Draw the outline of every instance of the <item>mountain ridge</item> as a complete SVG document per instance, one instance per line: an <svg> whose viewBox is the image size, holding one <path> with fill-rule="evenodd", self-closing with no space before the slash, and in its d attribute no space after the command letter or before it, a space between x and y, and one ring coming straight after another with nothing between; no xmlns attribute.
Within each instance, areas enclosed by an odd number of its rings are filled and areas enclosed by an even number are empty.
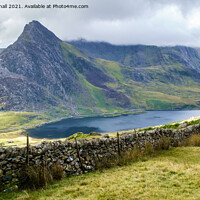
<svg viewBox="0 0 200 200"><path fill-rule="evenodd" d="M144 108L145 109L170 109L193 108L199 108L200 77L200 59L199 52L195 49L188 47L161 47L140 45L130 46L122 46L112 45L108 43L100 43L80 41L63 42L53 33L37 21L33 21L24 27L24 30L15 43L14 43L0 53L0 107L5 110L45 111L51 109L57 110L58 114L62 110L69 114L84 114L100 112L114 112L130 109Z"/></svg>
<svg viewBox="0 0 200 200"><path fill-rule="evenodd" d="M149 54L157 52L157 58L153 58L154 64L154 65L159 64L167 64L164 58L159 54L163 53L160 51L165 51L163 52L167 54L170 49L175 51L182 51L183 54L187 54L193 51L193 55L199 59L200 57L199 53L196 48L189 47L187 46L183 46L179 45L170 47L171 46L161 46L161 47L154 45L144 45L140 44L136 45L117 45L106 42L92 42L82 39L81 40L77 40L67 41L66 42L76 47L82 51L84 53L92 57L99 58L116 61L116 62L120 62L121 58L123 54L119 58L120 53L118 52L123 51L125 55L131 52L133 55L135 52L137 57L139 53L141 53L142 49L143 49L147 51L149 47L151 52L146 52L149 57L148 53ZM137 63L133 63L132 65L130 63L126 63L126 65L134 66L137 66ZM145 63L141 62L140 61L139 66L142 65L144 66ZM124 61L120 63L125 65ZM200 62L198 59L198 63L200 66ZM161 59L158 59L160 55ZM110 52L112 53L107 53ZM199 67L198 70L200 69Z"/></svg>

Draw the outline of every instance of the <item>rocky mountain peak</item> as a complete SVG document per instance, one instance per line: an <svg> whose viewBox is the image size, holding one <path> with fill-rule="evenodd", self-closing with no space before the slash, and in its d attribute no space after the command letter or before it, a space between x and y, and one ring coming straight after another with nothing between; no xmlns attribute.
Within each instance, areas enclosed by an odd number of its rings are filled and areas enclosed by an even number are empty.
<svg viewBox="0 0 200 200"><path fill-rule="evenodd" d="M46 43L47 41L50 44L60 41L61 41L56 35L45 27L39 22L34 20L34 21L31 22L25 25L24 29L21 35L19 36L18 41L21 40L25 40L27 42L38 42L36 43L42 42L42 41Z"/></svg>

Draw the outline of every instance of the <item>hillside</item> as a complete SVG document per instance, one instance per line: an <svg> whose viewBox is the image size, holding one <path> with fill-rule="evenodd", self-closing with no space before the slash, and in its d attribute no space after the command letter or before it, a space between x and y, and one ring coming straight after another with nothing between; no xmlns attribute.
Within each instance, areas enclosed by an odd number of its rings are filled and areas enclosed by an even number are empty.
<svg viewBox="0 0 200 200"><path fill-rule="evenodd" d="M56 115L60 115L64 113L67 115L78 114L86 114L106 112L115 112L137 108L148 109L188 109L200 107L200 83L199 79L200 71L200 57L197 49L186 47L162 47L138 45L122 46L118 46L105 43L100 43L81 41L64 42L37 21L33 21L26 25L22 33L14 44L3 50L0 54L0 108L3 110L26 111L34 111L38 112L56 110Z"/></svg>
<svg viewBox="0 0 200 200"><path fill-rule="evenodd" d="M200 160L199 153L200 147L179 147L177 148L173 148L167 151L158 152L152 157L144 158L137 162L133 162L128 165L109 169L101 172L98 171L78 176L74 176L68 177L47 186L45 190L44 189L33 191L30 190L12 193L0 193L2 199L30 199L34 200L47 199L56 199L91 200L119 199L123 200L130 199L136 199L141 200L145 199L152 200L168 199L175 200L192 200L190 199L198 200L200 196L199 195Z"/></svg>
<svg viewBox="0 0 200 200"><path fill-rule="evenodd" d="M196 70L200 73L200 57L198 48L194 48L182 46L168 47L162 47L146 45L114 45L104 42L90 42L82 39L75 41L69 41L67 42L76 47L80 50L87 55L95 58L99 58L113 61L117 62L121 64L135 68L144 67L148 67L152 66L176 64L178 63L188 67L188 68Z"/></svg>
<svg viewBox="0 0 200 200"><path fill-rule="evenodd" d="M67 41L71 44L79 49L83 53L97 60L104 65L117 80L118 84L114 86L119 89L119 83L121 88L123 88L132 101L138 105L139 101L143 107L147 109L165 109L188 108L199 107L199 88L200 66L200 60L199 49L181 46L171 47L163 47L139 45L114 45L103 42L89 42L85 40L79 40L77 41Z"/></svg>

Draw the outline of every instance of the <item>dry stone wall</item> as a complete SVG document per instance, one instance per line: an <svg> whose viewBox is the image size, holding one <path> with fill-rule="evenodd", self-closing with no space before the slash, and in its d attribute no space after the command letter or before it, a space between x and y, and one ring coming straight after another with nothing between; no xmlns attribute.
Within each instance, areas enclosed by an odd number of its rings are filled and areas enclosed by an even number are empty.
<svg viewBox="0 0 200 200"><path fill-rule="evenodd" d="M199 134L200 130L200 123L195 125L194 125L174 130L175 129L158 129L147 131L127 133L119 137L119 144L117 137L104 138L104 137L89 140L85 139L81 139L76 142L67 141L69 140L64 141L42 142L41 144L30 146L29 155L29 162L31 166L34 165L45 164L49 166L59 162L63 167L65 175L76 175L89 172L95 170L95 164L97 160L101 161L101 159L105 157L109 157L117 154L120 147L120 151L128 151L132 149L137 146L143 148L146 143L150 143L155 146L160 139L164 137L169 137L171 140L171 146L175 146L184 139L194 134ZM0 148L0 173L1 181L4 185L8 185L13 182L17 181L17 171L22 168L26 165L27 147L8 147L6 148Z"/></svg>

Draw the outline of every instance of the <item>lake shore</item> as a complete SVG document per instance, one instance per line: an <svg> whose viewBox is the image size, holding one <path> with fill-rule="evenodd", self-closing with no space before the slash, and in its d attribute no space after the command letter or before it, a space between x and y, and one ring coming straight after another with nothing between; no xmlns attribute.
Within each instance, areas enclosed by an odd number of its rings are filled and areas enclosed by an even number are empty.
<svg viewBox="0 0 200 200"><path fill-rule="evenodd" d="M143 110L139 110L135 109L133 110L128 110L119 112L107 113L100 113L88 115L76 115L63 117L38 123L34 123L30 125L24 126L19 126L15 128L12 128L0 129L0 146L25 146L26 144L26 139L27 129L34 128L42 126L46 124L50 124L52 123L61 121L67 119L85 118L96 117L117 117L123 115L136 115L145 113L145 111ZM52 141L56 139L53 139L43 138L29 137L30 139L30 144L36 144L41 142L45 140L46 141ZM59 140L64 140L67 138L59 138ZM16 113L18 112L14 112L12 113Z"/></svg>
<svg viewBox="0 0 200 200"><path fill-rule="evenodd" d="M138 110L137 109L133 110L130 110L118 112L108 113L101 113L86 115L74 115L58 118L44 122L27 126L18 127L16 128L4 129L0 129L0 133L2 133L12 131L16 131L21 129L25 130L26 129L38 127L43 125L48 124L55 122L61 121L65 119L82 118L99 117L117 117L123 115L132 115L143 114L147 111L142 110Z"/></svg>
<svg viewBox="0 0 200 200"><path fill-rule="evenodd" d="M82 132L88 134L91 132L107 133L108 132L125 131L140 128L157 126L170 123L184 120L189 119L192 117L196 117L200 116L200 110L185 110L183 111L149 111L141 115L136 115L130 114L125 116L121 115L119 117L115 117L111 116L106 118L104 116L94 117L77 117L69 119L64 119L60 121L46 124L42 126L39 126L35 128L26 130L30 133L30 136L37 138L46 138L53 139L65 138L70 136L78 132Z"/></svg>
<svg viewBox="0 0 200 200"><path fill-rule="evenodd" d="M0 145L7 146L25 146L26 144L26 130L22 129L20 129L18 130L11 131L9 132L1 133L0 136ZM157 126L146 127L135 129L126 129L128 130L110 132L102 133L100 134L103 135L107 134L111 137L112 137L116 136L117 132L120 134L133 132L135 130L148 130L165 126L167 125L159 125ZM39 143L43 141L47 141L62 140L68 139L70 137L57 138L58 139L43 138L29 137L30 139L30 144L33 145ZM169 123L168 122L167 127L172 127L175 125L180 124L185 122L189 122L197 120L200 120L200 117L191 117L191 118L176 122ZM80 136L82 137L80 138L85 138L89 139L95 137L93 136L88 136L88 134L84 134ZM70 138L74 139L73 138L71 135ZM102 136L97 136L100 137Z"/></svg>

